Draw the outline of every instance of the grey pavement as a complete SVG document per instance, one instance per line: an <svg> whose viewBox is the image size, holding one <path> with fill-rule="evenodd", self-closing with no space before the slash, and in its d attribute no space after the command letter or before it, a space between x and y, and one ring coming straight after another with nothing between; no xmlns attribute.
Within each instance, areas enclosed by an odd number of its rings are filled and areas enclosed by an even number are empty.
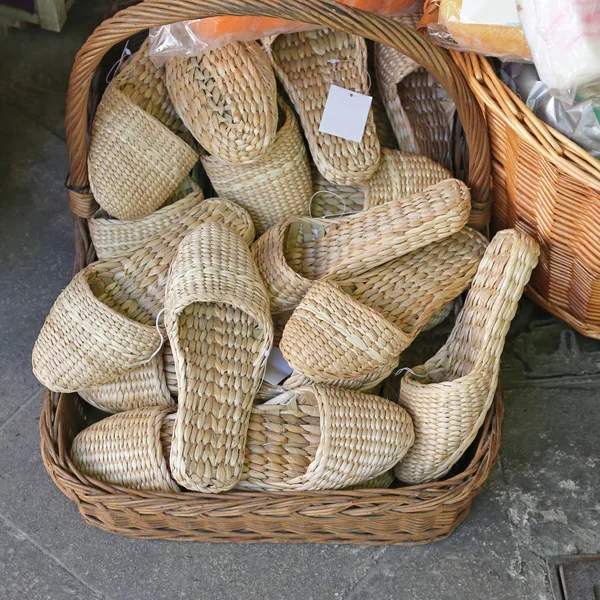
<svg viewBox="0 0 600 600"><path fill-rule="evenodd" d="M32 28L0 33L0 340L0 596L1 600L40 599L218 599L241 598L323 600L346 599L437 599L549 600L545 561L552 556L600 552L600 457L597 450L600 427L600 343L581 337L525 299L512 328L504 358L506 416L500 460L468 518L448 540L423 547L249 546L137 541L113 536L84 525L75 506L58 491L43 468L39 453L38 419L44 392L31 373L30 355L33 342L55 297L69 280L74 256L72 229L63 183L68 170L62 121L67 80L74 55L101 16L105 3L94 0L77 0L63 33L59 35Z"/></svg>

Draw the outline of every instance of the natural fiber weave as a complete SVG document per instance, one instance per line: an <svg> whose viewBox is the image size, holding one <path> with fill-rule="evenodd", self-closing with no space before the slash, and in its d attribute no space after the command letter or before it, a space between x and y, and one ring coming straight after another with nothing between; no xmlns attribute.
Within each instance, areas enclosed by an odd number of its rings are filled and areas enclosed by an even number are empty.
<svg viewBox="0 0 600 600"><path fill-rule="evenodd" d="M376 477L361 484L355 486L351 486L350 490L351 489L357 490L362 489L383 489L390 488L394 482L395 478L392 470L384 473Z"/></svg>
<svg viewBox="0 0 600 600"><path fill-rule="evenodd" d="M192 138L177 114L169 96L166 84L164 67L155 65L149 57L149 41L147 37L136 53L126 62L124 67L118 72L112 80L109 87L120 91L130 98L134 103L173 132L189 143Z"/></svg>
<svg viewBox="0 0 600 600"><path fill-rule="evenodd" d="M101 263L94 263L76 275L54 304L34 345L32 357L33 372L40 382L50 389L67 393L100 385L114 380L149 359L160 345L160 337L154 326L144 323L134 302L118 304L111 295L111 284L103 278L101 270L95 267Z"/></svg>
<svg viewBox="0 0 600 600"><path fill-rule="evenodd" d="M276 80L268 58L257 42L241 43L235 42L213 50L209 50L196 57L172 58L166 62L166 79L170 95L180 117L199 143L212 155L232 165L252 164L264 157L275 138L278 118Z"/></svg>
<svg viewBox="0 0 600 600"><path fill-rule="evenodd" d="M404 456L414 441L414 433L411 420L407 413L397 405L381 398L339 388L324 386L311 386L291 391L253 409L248 435L247 456L239 488L253 490L305 490L338 489L363 483L389 470L396 456Z"/></svg>
<svg viewBox="0 0 600 600"><path fill-rule="evenodd" d="M101 481L138 490L161 492L178 492L179 488L169 473L167 462L164 457L161 436L164 420L172 409L155 407L135 410L114 415L94 424L77 435L73 443L70 454L74 465L83 473Z"/></svg>
<svg viewBox="0 0 600 600"><path fill-rule="evenodd" d="M164 305L164 294L169 266L182 239L203 222L221 223L244 235L246 243L254 236L254 229L249 215L240 207L231 202L215 199L196 204L176 222L132 252L114 258L93 263L80 272L60 295L45 322L33 350L33 369L37 378L49 388L57 391L72 392L86 389L113 381L150 358L160 348L160 337L155 327L156 320Z"/></svg>
<svg viewBox="0 0 600 600"><path fill-rule="evenodd" d="M60 490L75 503L86 523L110 533L138 538L209 542L269 543L388 544L403 545L422 544L447 538L467 516L474 498L480 493L494 465L500 443L503 414L502 394L499 390L477 443L461 472L446 480L425 485L379 490L340 491L200 494L196 493L160 494L127 490L87 478L68 460L68 452L74 435L97 417L93 409L75 395L47 393L40 421L41 452L45 467ZM477 210L472 212L471 219L479 229L487 225L489 210L489 146L482 115L462 76L451 66L448 55L411 30L404 29L396 22L373 15L367 17L343 5L327 0L269 0L268 5L262 0L149 0L137 6L126 8L134 0L120 0L111 6L112 15L123 7L125 11L100 27L79 53L71 78L66 111L66 131L71 173L70 186L83 189L88 185L86 155L87 109L92 79L103 82L106 72L95 71L105 53L125 37L155 26L184 19L204 18L230 13L263 14L312 22L391 44L426 66L456 99L469 148L470 164L468 181ZM75 233L77 271L93 259L93 250L81 219L77 219Z"/></svg>
<svg viewBox="0 0 600 600"><path fill-rule="evenodd" d="M269 300L248 248L242 239L230 229L220 224L211 223L202 225L184 239L171 266L165 299L165 324L173 353L178 383L178 408L171 457L171 470L176 481L185 488L210 493L231 489L241 477L246 437L253 399L260 386L273 337L273 326L269 311Z"/></svg>
<svg viewBox="0 0 600 600"><path fill-rule="evenodd" d="M193 193L201 191L201 189L196 180L194 170L192 173L181 182L178 187L164 203L161 208L171 205L179 201Z"/></svg>
<svg viewBox="0 0 600 600"><path fill-rule="evenodd" d="M365 209L371 208L392 201L396 201L416 193L422 192L430 186L452 178L452 174L446 169L426 156L417 155L395 150L383 149L381 161L378 169L373 178L364 184Z"/></svg>
<svg viewBox="0 0 600 600"><path fill-rule="evenodd" d="M78 391L79 396L92 405L106 412L115 413L127 411L140 408L173 406L175 404L172 398L166 380L161 352L146 364L131 370L117 379L103 385Z"/></svg>
<svg viewBox="0 0 600 600"><path fill-rule="evenodd" d="M398 365L395 364L391 366L387 365L372 374L354 379L342 379L328 382L327 385L358 391L369 394L377 394L382 382L389 377ZM282 385L285 390L292 390L304 386L316 384L314 380L308 376L298 371L294 371Z"/></svg>
<svg viewBox="0 0 600 600"><path fill-rule="evenodd" d="M254 257L271 296L271 309L273 313L283 312L296 307L314 281L348 279L458 232L467 223L470 207L470 194L465 184L456 180L447 180L428 188L423 192L352 215L333 220L301 219L283 221L275 225L259 238L253 246Z"/></svg>
<svg viewBox="0 0 600 600"><path fill-rule="evenodd" d="M259 161L249 165L230 165L217 156L202 156L202 163L213 186L219 196L234 201L244 207L251 215L258 235L280 220L296 216L307 216L312 192L310 171L307 154L299 127L293 112L285 102L280 102L280 108L284 121L273 142Z"/></svg>
<svg viewBox="0 0 600 600"><path fill-rule="evenodd" d="M104 211L99 211L89 222L90 233L99 259L109 259L124 253L131 252L149 240L176 225L188 211L204 201L203 193L199 190L188 195L184 198L145 217L134 221L122 221L108 217Z"/></svg>
<svg viewBox="0 0 600 600"><path fill-rule="evenodd" d="M197 152L153 117L140 108L125 94L115 89L109 89L104 95L95 117L90 141L89 160L90 185L96 201L110 214L121 219L136 219L148 215L161 206L190 171L199 158Z"/></svg>
<svg viewBox="0 0 600 600"><path fill-rule="evenodd" d="M416 443L409 453L395 468L396 477L404 482L417 483L435 480L445 475L471 444L483 422L491 404L498 381L501 355L510 324L517 310L518 302L538 260L539 247L531 238L514 230L504 230L494 237L485 254L454 329L445 346L423 366L413 369L417 376L406 373L400 387L400 404L408 410L415 422Z"/></svg>
<svg viewBox="0 0 600 600"><path fill-rule="evenodd" d="M452 101L437 81L419 64L394 48L378 42L375 46L375 64L378 84L383 101L397 138L400 150L427 156L448 168L452 167L452 134L455 109ZM400 18L400 22L412 28L416 28L420 17L417 13Z"/></svg>
<svg viewBox="0 0 600 600"><path fill-rule="evenodd" d="M400 355L412 342L436 312L458 296L470 285L486 247L486 241L480 234L467 228L462 232L384 265L351 281L336 285L326 281L314 283L287 323L279 347L290 366L319 382L325 382L362 377L396 365Z"/></svg>
<svg viewBox="0 0 600 600"><path fill-rule="evenodd" d="M319 218L332 216L339 217L358 212L364 209L365 205L364 191L362 186L345 186L333 184L325 179L320 173L314 164L311 167L312 182L314 194L311 200L309 215L314 218Z"/></svg>
<svg viewBox="0 0 600 600"><path fill-rule="evenodd" d="M525 292L534 301L584 335L600 340L600 252L597 242L600 236L600 161L555 129L540 120L521 99L500 80L493 65L485 57L472 54L452 53L454 59L467 80L486 115L494 167L493 176L494 203L493 222L495 230L513 227L533 237L541 247L540 261Z"/></svg>
<svg viewBox="0 0 600 600"><path fill-rule="evenodd" d="M366 44L363 38L327 29L313 31L277 36L266 48L271 57L276 73L292 102L300 118L315 164L326 179L337 184L346 185L356 185L369 179L376 171L380 156L380 146L371 111L362 141L358 143L319 132L320 124L331 84L368 95L369 87Z"/></svg>

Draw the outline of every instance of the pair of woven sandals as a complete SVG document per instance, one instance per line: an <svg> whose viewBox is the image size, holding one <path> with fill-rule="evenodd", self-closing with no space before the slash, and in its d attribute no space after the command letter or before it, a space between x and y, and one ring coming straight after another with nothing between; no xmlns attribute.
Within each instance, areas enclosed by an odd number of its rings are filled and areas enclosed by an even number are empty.
<svg viewBox="0 0 600 600"><path fill-rule="evenodd" d="M212 222L198 226L181 241L168 271L164 302L165 326L174 360L178 394L178 409L163 405L126 411L108 418L82 432L75 440L70 454L81 471L113 483L154 491L173 491L181 488L208 493L223 492L235 486L246 489L328 489L359 484L389 471L413 444L414 436L412 421L404 409L383 399L351 391L321 386L302 387L253 408L253 401L262 382L266 360L274 337L268 297L246 242L228 226ZM52 318L51 314L40 337L44 337Z"/></svg>

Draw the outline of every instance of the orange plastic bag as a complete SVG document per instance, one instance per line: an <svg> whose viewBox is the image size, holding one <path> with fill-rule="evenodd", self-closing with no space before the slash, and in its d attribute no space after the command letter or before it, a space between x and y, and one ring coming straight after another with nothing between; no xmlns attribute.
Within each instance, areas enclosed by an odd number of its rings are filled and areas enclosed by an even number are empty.
<svg viewBox="0 0 600 600"><path fill-rule="evenodd" d="M171 56L191 56L236 41L248 42L272 35L304 31L317 28L313 25L277 18L261 17L224 16L183 22L151 29L150 34L150 54L157 63ZM424 0L336 0L341 3L355 8L387 16L396 16L408 14L422 7Z"/></svg>

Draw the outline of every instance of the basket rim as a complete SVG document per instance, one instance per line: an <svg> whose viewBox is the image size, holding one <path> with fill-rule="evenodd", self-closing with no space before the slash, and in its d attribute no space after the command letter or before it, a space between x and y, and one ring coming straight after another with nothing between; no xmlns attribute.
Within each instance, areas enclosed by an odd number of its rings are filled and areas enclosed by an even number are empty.
<svg viewBox="0 0 600 600"><path fill-rule="evenodd" d="M529 143L535 150L560 169L600 193L600 160L596 159L577 144L555 129L543 122L527 106L496 74L488 58L476 54L456 51L452 50L451 54L455 63L460 67L478 101L491 111L501 120Z"/></svg>

